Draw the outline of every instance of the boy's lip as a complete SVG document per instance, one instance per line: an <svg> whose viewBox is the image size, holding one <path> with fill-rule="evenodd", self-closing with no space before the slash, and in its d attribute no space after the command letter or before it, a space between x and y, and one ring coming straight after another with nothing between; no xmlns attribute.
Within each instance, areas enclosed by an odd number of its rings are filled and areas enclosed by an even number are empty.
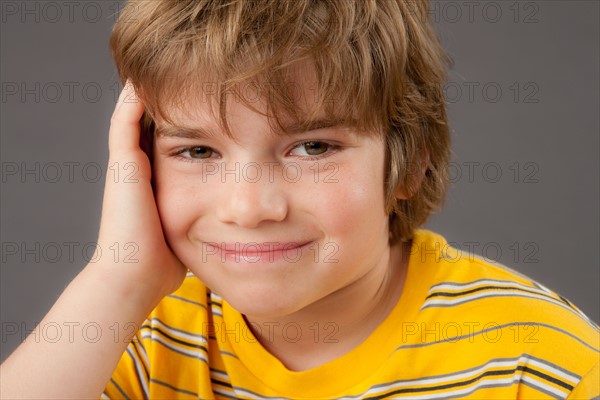
<svg viewBox="0 0 600 400"><path fill-rule="evenodd" d="M307 248L315 241L265 241L263 242L204 242L206 246L207 255L212 255L218 257L220 261L226 264L233 265L254 266L279 265L283 262L286 264L298 262L302 258L311 252Z"/></svg>
<svg viewBox="0 0 600 400"><path fill-rule="evenodd" d="M292 241L281 241L273 240L275 241L251 242L205 242L207 246L211 247L218 251L225 253L252 255L259 255L265 253L279 252L297 249L302 247L312 242L312 240Z"/></svg>

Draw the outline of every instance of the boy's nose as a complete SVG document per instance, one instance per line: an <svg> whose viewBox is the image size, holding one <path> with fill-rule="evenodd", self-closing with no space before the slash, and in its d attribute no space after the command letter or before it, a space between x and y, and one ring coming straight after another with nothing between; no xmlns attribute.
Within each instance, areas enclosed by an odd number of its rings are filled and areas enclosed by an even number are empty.
<svg viewBox="0 0 600 400"><path fill-rule="evenodd" d="M238 183L234 180L224 183L228 189L223 191L224 195L221 202L218 206L217 212L217 216L220 221L226 223L233 223L241 227L250 228L256 228L262 223L267 221L278 222L282 221L286 218L288 211L288 204L285 196L277 182L271 182L263 177L260 181L249 181L241 178Z"/></svg>

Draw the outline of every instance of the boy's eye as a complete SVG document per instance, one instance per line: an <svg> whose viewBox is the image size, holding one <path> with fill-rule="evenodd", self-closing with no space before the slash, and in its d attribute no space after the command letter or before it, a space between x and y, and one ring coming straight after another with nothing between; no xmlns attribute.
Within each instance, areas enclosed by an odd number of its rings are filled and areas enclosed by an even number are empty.
<svg viewBox="0 0 600 400"><path fill-rule="evenodd" d="M306 142L299 145L290 152L294 155L307 156L317 156L325 153L329 150L331 146L327 143L318 141L309 141L311 142Z"/></svg>
<svg viewBox="0 0 600 400"><path fill-rule="evenodd" d="M195 159L201 159L210 158L215 153L211 148L202 146L198 146L200 147L195 147L187 149L184 153L186 152L189 153L190 158Z"/></svg>

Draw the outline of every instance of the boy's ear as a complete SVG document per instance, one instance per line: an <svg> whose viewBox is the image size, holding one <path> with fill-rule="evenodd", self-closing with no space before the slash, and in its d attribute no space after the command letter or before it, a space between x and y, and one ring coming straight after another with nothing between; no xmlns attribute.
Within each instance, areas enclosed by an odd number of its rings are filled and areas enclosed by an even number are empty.
<svg viewBox="0 0 600 400"><path fill-rule="evenodd" d="M421 185L426 172L429 161L429 151L425 149L422 156L420 164L410 168L409 174L411 175L408 180L410 183L411 188L409 189L400 185L396 190L395 195L398 200L407 200L413 196L417 192Z"/></svg>
<svg viewBox="0 0 600 400"><path fill-rule="evenodd" d="M399 186L396 190L395 195L395 197L399 200L406 200L410 198L411 197L406 194L406 191L404 187Z"/></svg>

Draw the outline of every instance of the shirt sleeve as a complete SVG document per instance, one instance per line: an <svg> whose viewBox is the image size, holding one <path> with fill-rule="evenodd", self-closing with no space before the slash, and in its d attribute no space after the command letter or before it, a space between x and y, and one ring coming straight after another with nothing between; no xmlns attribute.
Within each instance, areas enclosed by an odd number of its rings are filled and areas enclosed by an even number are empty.
<svg viewBox="0 0 600 400"><path fill-rule="evenodd" d="M116 368L106 386L101 396L101 399L148 399L149 363L140 329L136 334L121 357Z"/></svg>
<svg viewBox="0 0 600 400"><path fill-rule="evenodd" d="M576 400L583 399L588 400L592 399L595 400L600 399L600 361L593 366L591 370L586 373L567 398L567 400Z"/></svg>

